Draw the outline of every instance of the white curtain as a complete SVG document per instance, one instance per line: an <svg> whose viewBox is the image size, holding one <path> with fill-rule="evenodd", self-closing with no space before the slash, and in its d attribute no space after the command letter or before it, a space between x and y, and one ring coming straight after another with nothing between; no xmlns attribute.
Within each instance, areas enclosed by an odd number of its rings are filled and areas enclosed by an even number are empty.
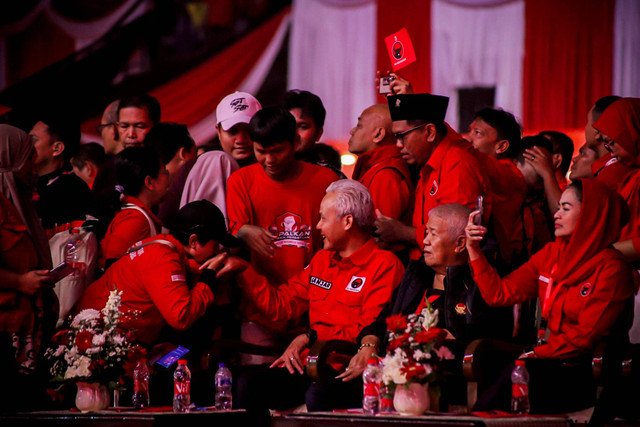
<svg viewBox="0 0 640 427"><path fill-rule="evenodd" d="M495 105L513 113L520 121L522 114L522 81L524 50L524 0L508 2L500 2L497 6L472 8L456 5L446 1L433 0L431 22L432 30L432 93L450 97L446 120L455 129L463 132L467 129L459 129L457 89L477 86L496 87Z"/></svg>
<svg viewBox="0 0 640 427"><path fill-rule="evenodd" d="M636 0L617 0L615 5L614 34L613 94L626 97L640 97L640 1Z"/></svg>
<svg viewBox="0 0 640 427"><path fill-rule="evenodd" d="M377 5L375 1L363 1L347 2L341 5L337 2L317 0L294 0L292 8L292 23L289 54L288 88L306 90L316 94L321 98L327 111L323 139L327 141L347 139L349 131L354 125L363 109L376 102L375 85L376 47L381 41L376 38Z"/></svg>

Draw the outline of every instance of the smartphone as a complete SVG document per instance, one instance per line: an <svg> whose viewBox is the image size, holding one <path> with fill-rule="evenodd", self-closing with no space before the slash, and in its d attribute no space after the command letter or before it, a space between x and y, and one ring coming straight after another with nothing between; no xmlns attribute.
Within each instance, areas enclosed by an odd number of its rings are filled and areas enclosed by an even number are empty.
<svg viewBox="0 0 640 427"><path fill-rule="evenodd" d="M479 214L474 217L474 224L476 225L480 225L482 224L483 216L483 196L481 195L477 197L475 210L479 211Z"/></svg>
<svg viewBox="0 0 640 427"><path fill-rule="evenodd" d="M63 262L58 265L49 271L47 275L51 277L53 282L57 282L74 272L74 269L72 265L67 263L63 261Z"/></svg>
<svg viewBox="0 0 640 427"><path fill-rule="evenodd" d="M379 93L382 94L387 94L391 93L390 84L394 79L394 77L388 76L382 76L384 77L380 77L379 84Z"/></svg>
<svg viewBox="0 0 640 427"><path fill-rule="evenodd" d="M182 346L178 345L177 348L170 351L163 356L157 361L155 363L158 365L168 369L172 367L178 360L184 357L190 350Z"/></svg>

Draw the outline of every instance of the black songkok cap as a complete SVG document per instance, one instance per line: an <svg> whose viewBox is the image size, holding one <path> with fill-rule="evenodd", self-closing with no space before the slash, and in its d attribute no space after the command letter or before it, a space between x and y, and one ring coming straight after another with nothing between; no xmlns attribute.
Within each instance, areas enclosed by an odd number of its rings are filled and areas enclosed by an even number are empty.
<svg viewBox="0 0 640 427"><path fill-rule="evenodd" d="M194 201L187 204L180 209L173 222L172 232L178 232L187 236L199 232L204 235L229 248L237 247L239 244L239 239L227 233L226 221L223 214L217 206L209 201L204 200Z"/></svg>
<svg viewBox="0 0 640 427"><path fill-rule="evenodd" d="M387 96L392 121L411 120L425 120L431 123L436 124L443 123L444 121L449 100L448 97L423 93L425 94L406 94Z"/></svg>

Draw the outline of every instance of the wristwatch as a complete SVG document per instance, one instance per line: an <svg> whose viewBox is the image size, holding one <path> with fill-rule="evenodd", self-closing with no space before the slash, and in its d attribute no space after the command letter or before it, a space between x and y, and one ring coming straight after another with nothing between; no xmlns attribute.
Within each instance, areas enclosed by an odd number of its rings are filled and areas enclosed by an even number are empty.
<svg viewBox="0 0 640 427"><path fill-rule="evenodd" d="M309 344L308 345L309 347L313 345L317 340L317 332L313 329L309 328L305 334L306 334L309 340Z"/></svg>

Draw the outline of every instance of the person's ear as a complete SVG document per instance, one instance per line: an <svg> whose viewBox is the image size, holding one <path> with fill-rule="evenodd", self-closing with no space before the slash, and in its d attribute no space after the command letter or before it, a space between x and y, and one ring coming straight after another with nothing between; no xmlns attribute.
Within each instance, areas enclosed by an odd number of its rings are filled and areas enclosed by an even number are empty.
<svg viewBox="0 0 640 427"><path fill-rule="evenodd" d="M454 250L456 254L460 254L466 250L466 235L459 235L456 240L456 244Z"/></svg>
<svg viewBox="0 0 640 427"><path fill-rule="evenodd" d="M195 249L197 242L198 244L198 239L196 234L191 234L189 237L188 243L188 247L192 249Z"/></svg>
<svg viewBox="0 0 640 427"><path fill-rule="evenodd" d="M383 141L386 135L386 129L383 127L376 127L372 142L377 145L378 144L382 141Z"/></svg>
<svg viewBox="0 0 640 427"><path fill-rule="evenodd" d="M320 141L321 138L323 134L323 127L319 127L317 131L315 139L316 139L316 142Z"/></svg>
<svg viewBox="0 0 640 427"><path fill-rule="evenodd" d="M63 142L61 141L55 141L53 144L53 156L56 157L62 155L63 151L64 153L65 146Z"/></svg>
<svg viewBox="0 0 640 427"><path fill-rule="evenodd" d="M344 230L347 231L351 229L354 225L354 218L352 214L348 214L344 216L342 220L343 222Z"/></svg>
<svg viewBox="0 0 640 427"><path fill-rule="evenodd" d="M424 131L425 137L427 142L431 143L435 141L437 137L437 129L435 124L429 123L424 127Z"/></svg>
<svg viewBox="0 0 640 427"><path fill-rule="evenodd" d="M85 166L88 170L89 176L92 180L93 179L96 177L99 168L92 162L88 161L85 162Z"/></svg>
<svg viewBox="0 0 640 427"><path fill-rule="evenodd" d="M154 184L153 179L152 177L147 175L144 180L144 187L151 191L154 189Z"/></svg>
<svg viewBox="0 0 640 427"><path fill-rule="evenodd" d="M552 154L552 160L553 164L556 169L559 168L562 162L563 158L561 153L554 153L556 154Z"/></svg>
<svg viewBox="0 0 640 427"><path fill-rule="evenodd" d="M503 139L497 142L495 147L495 151L496 155L500 155L506 152L508 149L510 145L508 140Z"/></svg>

